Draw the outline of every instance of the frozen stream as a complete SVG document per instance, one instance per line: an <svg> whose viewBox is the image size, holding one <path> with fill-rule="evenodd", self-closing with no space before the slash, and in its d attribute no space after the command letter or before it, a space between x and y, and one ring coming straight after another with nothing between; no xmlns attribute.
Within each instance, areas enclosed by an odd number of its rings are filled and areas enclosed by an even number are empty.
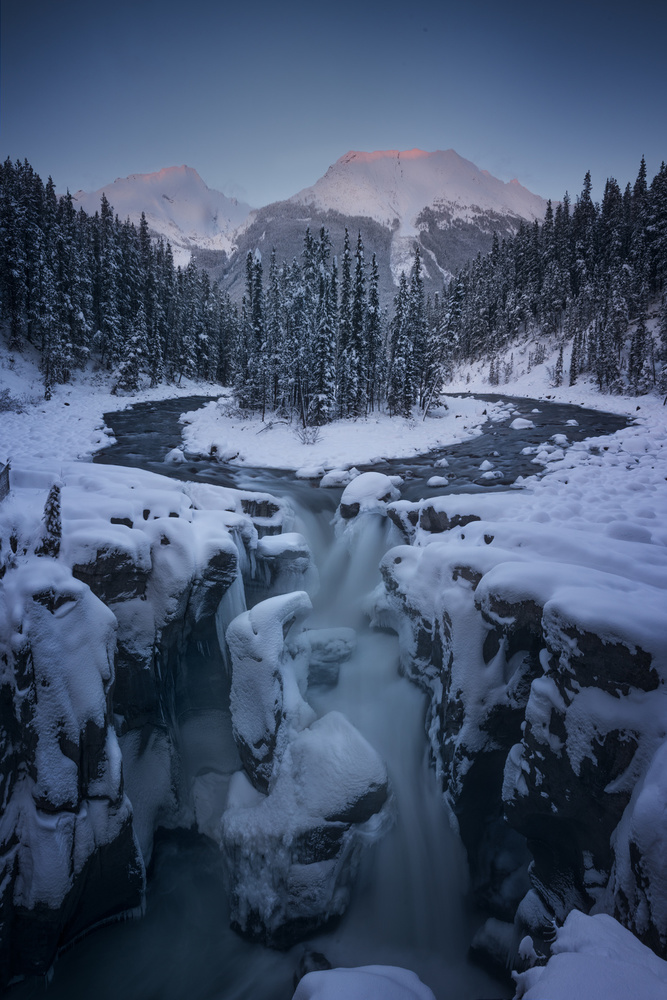
<svg viewBox="0 0 667 1000"><path fill-rule="evenodd" d="M159 832L149 873L146 916L141 920L109 925L89 935L60 957L46 997L59 1000L89 997L130 1000L290 1000L294 970L306 947L324 953L332 965L396 964L415 970L440 1000L510 997L513 990L467 962L467 947L480 920L467 908L465 853L452 830L428 762L424 729L425 695L398 674L397 642L391 634L371 632L361 624L355 657L342 665L337 687L311 689L307 697L320 716L332 710L342 711L378 751L387 764L397 808L397 821L382 842L366 857L351 906L339 924L282 954L244 941L230 930L219 851L213 841L186 831ZM400 541L392 525L369 532L344 570L343 583L327 587L334 542L330 524L341 490L323 490L295 480L286 472L224 467L204 460L177 466L164 464L163 456L181 440L177 417L202 401L183 398L106 415L118 442L98 458L102 462L146 468L167 475L289 496L323 577L322 594L310 626L349 624L363 597L379 578L374 567L385 548ZM569 406L522 400L512 402L537 425L534 430L511 431L508 422L490 424L478 438L430 456L373 467L377 470L408 477L401 495L408 500L454 490L489 489L476 482L481 462L492 453L504 476L491 489L506 487L518 476L537 471L520 450L566 431L571 440L613 431L626 423L621 418ZM227 715L207 704L207 690L188 707L188 716L199 741L198 753L214 768L216 753L225 754L229 739ZM449 490L426 488L426 479L438 472L433 463L445 454L448 460ZM43 983L34 981L14 986L9 995L17 1000L45 995ZM219 658L208 669L219 670ZM564 426L573 417L578 426Z"/></svg>

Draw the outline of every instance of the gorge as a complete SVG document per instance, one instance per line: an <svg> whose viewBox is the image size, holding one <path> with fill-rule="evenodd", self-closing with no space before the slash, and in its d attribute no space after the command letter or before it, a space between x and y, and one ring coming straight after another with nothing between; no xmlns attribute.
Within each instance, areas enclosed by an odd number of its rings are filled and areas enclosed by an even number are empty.
<svg viewBox="0 0 667 1000"><path fill-rule="evenodd" d="M283 473L222 465L213 457L164 463L179 441L184 399L109 415L116 439L95 466L74 465L38 474L15 470L4 518L12 554L6 553L5 592L11 595L14 633L2 639L14 668L9 716L28 720L35 744L12 732L2 753L7 800L15 804L25 836L6 837L3 919L13 930L3 949L4 977L48 971L58 948L112 915L141 912L147 872L146 916L140 921L107 925L60 956L49 992L57 998L91 988L99 995L182 997L186 975L189 995L289 997L304 935L333 965L394 964L415 970L438 998L512 995L505 967L527 968L534 960L524 942L546 957L556 928L573 908L611 913L664 956L667 930L659 841L647 839L646 813L660 808L659 762L665 739L663 614L667 559L646 530L614 517L603 537L583 530L585 498L565 501L543 478L543 489L507 491L516 478L580 454L595 463L625 420L544 401L510 401L478 437L417 460L374 464L344 486L325 489ZM74 642L81 636L100 653L86 664L85 699L73 670L54 716L38 716L55 702L40 689L58 686L52 667L55 643ZM62 551L58 561L32 556L41 509L33 497L62 481ZM60 881L47 873L48 892L39 893L39 853L64 859ZM31 978L11 988L16 998L35 996L42 982ZM465 960L470 943L478 960L502 975L497 982ZM427 482L446 468L447 490ZM265 680L245 668L264 659Z"/></svg>

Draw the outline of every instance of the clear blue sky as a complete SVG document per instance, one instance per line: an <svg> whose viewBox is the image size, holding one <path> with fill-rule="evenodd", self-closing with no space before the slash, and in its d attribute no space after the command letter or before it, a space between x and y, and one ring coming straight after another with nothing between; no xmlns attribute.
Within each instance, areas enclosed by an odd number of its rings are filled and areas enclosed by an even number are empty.
<svg viewBox="0 0 667 1000"><path fill-rule="evenodd" d="M579 193L585 171L590 168L598 197L607 176L634 182L641 154L645 154L651 178L667 155L667 3L656 0L624 4L565 0L561 3L424 0L420 3L366 0L243 2L243 9L222 0L115 0L2 0L2 30L0 156L27 159L44 178L51 174L58 190L96 189L114 178L184 163L196 168L208 185L258 206L290 195L313 182L347 149L452 149L504 180L516 177L533 192L552 198Z"/></svg>

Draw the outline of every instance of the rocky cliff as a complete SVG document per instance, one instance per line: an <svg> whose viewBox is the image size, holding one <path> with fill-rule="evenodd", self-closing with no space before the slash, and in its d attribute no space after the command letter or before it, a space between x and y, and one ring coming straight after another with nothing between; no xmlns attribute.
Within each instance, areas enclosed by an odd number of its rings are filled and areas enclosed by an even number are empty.
<svg viewBox="0 0 667 1000"><path fill-rule="evenodd" d="M217 638L244 604L242 574L270 576L257 552L260 537L290 526L289 508L265 495L176 482L136 470L73 464L50 470L13 469L10 494L0 509L0 775L3 807L0 822L0 981L5 983L18 975L47 972L59 948L99 922L141 911L154 831L159 826L195 826L216 837L221 811L210 800L226 798L226 786L239 761L230 735L229 680ZM307 574L308 560L301 546L297 568ZM207 726L190 724L205 706ZM58 499L42 517L48 492Z"/></svg>
<svg viewBox="0 0 667 1000"><path fill-rule="evenodd" d="M587 532L551 523L545 508L534 497L498 495L450 496L414 504L398 502L387 511L409 544L390 550L382 562L383 585L375 599L376 624L391 625L400 634L403 670L430 694L428 730L437 770L467 848L476 897L493 915L474 945L481 956L499 963L516 962L519 942L529 932L546 955L554 930L572 910L611 913L661 955L667 954L667 928L663 862L667 840L661 820L667 801L660 763L665 755L667 651L664 622L667 558L663 547L619 539L599 539Z"/></svg>

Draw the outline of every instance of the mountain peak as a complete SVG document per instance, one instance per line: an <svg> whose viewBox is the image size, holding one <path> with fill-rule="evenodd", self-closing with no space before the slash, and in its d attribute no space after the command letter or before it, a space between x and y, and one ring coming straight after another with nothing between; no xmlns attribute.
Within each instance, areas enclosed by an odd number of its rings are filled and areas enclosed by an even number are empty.
<svg viewBox="0 0 667 1000"><path fill-rule="evenodd" d="M321 210L334 210L344 215L367 217L393 229L397 226L402 236L417 236L418 218L425 208L436 206L449 212L450 220L459 218L468 221L471 214L490 213L532 221L543 218L547 202L515 182L506 183L462 157L452 149L430 152L415 148L410 150L350 151L335 162L315 184L293 196L289 201L312 206Z"/></svg>
<svg viewBox="0 0 667 1000"><path fill-rule="evenodd" d="M179 263L187 263L190 248L195 246L215 250L231 251L231 235L248 217L251 207L208 187L194 168L184 165L163 168L153 173L139 173L120 178L93 193L78 191L72 199L91 214L98 210L103 192L119 218L138 223L144 211L151 231L170 240L173 245L189 251L179 257Z"/></svg>

